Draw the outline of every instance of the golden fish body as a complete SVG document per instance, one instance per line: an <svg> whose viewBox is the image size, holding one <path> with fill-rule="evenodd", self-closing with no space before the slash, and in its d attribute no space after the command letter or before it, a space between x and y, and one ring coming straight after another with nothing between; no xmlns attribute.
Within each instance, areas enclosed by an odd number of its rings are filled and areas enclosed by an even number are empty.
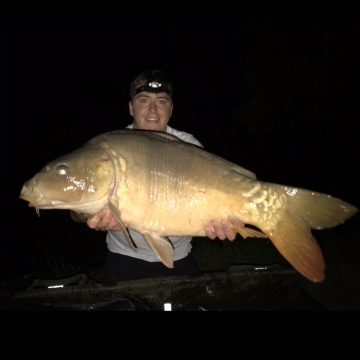
<svg viewBox="0 0 360 360"><path fill-rule="evenodd" d="M342 223L359 211L353 205L328 195L307 190L259 181L253 173L237 165L166 133L136 130L118 130L99 135L88 142L82 147L49 163L22 187L20 197L37 209L66 209L93 214L108 206L116 217L131 246L137 251L124 224L143 235L148 244L166 266L173 267L173 247L167 236L205 236L204 227L212 220L226 219L230 215L249 225L257 227L261 232L248 227L234 229L244 237L268 237L279 251L300 273L311 281L318 282L324 280L325 264L321 250L310 230L332 227Z"/></svg>

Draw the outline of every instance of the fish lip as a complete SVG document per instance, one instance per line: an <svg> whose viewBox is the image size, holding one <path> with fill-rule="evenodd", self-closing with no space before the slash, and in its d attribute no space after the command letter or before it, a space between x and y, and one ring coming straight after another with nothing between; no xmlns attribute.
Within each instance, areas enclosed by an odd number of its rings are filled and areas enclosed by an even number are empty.
<svg viewBox="0 0 360 360"><path fill-rule="evenodd" d="M31 206L37 208L41 205L44 200L44 197L37 187L35 182L33 183L24 185L19 196L20 199L24 200L29 202L29 206Z"/></svg>
<svg viewBox="0 0 360 360"><path fill-rule="evenodd" d="M30 203L32 203L32 202L29 197L28 197L25 195L20 195L19 198L20 199L27 201Z"/></svg>

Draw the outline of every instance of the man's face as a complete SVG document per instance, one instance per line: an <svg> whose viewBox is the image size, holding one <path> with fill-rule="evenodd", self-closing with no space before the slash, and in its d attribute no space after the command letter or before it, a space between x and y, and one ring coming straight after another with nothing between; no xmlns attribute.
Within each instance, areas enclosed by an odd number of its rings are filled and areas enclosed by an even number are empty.
<svg viewBox="0 0 360 360"><path fill-rule="evenodd" d="M173 106L172 100L166 92L158 93L141 92L133 97L133 98L129 103L129 111L133 118L133 127L136 129L152 130L161 131L165 131L169 120L172 114Z"/></svg>

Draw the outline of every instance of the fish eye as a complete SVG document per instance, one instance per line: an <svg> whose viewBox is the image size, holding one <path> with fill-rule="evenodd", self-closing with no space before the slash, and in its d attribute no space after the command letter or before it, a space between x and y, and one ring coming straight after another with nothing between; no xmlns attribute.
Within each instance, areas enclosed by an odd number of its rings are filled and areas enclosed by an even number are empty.
<svg viewBox="0 0 360 360"><path fill-rule="evenodd" d="M61 165L60 165L56 168L56 172L60 175L66 175L68 172L68 166L63 164Z"/></svg>

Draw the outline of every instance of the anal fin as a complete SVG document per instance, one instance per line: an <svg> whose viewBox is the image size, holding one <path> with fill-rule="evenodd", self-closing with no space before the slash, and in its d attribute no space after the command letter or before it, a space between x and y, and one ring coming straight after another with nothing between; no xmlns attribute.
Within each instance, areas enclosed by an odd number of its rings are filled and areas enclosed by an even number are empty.
<svg viewBox="0 0 360 360"><path fill-rule="evenodd" d="M237 232L245 239L248 237L259 238L267 238L267 235L257 230L247 227L243 227L241 228L234 225L231 225L231 229L232 228Z"/></svg>

